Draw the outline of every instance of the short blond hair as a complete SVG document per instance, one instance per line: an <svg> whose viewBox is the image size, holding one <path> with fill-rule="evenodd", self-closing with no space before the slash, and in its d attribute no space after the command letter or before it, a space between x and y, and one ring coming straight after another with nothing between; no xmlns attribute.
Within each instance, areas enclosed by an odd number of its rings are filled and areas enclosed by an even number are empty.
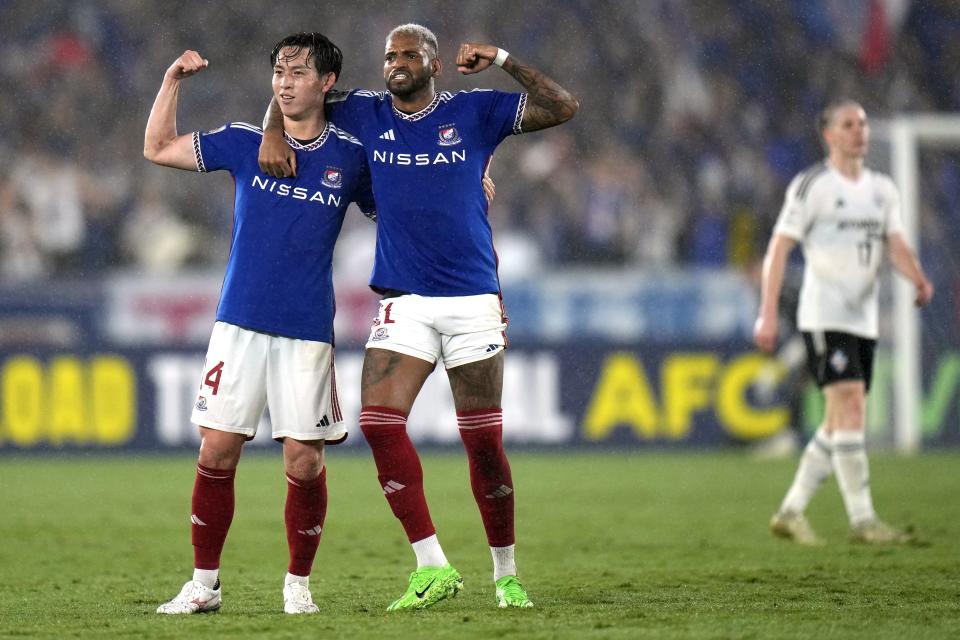
<svg viewBox="0 0 960 640"><path fill-rule="evenodd" d="M418 38L419 45L426 50L429 59L436 59L438 56L438 43L435 34L428 28L419 24L413 23L407 23L396 27L389 33L386 39L387 44L395 35L411 35Z"/></svg>

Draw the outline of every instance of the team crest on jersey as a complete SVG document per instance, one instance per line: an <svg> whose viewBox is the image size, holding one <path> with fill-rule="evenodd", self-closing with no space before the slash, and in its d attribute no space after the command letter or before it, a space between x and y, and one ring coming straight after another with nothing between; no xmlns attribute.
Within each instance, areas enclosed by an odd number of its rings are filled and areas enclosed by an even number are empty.
<svg viewBox="0 0 960 640"><path fill-rule="evenodd" d="M208 407L206 398L203 396L199 396L195 406L198 411L207 411Z"/></svg>
<svg viewBox="0 0 960 640"><path fill-rule="evenodd" d="M378 341L383 340L389 337L388 335L387 328L381 327L376 329L370 339L372 341Z"/></svg>
<svg viewBox="0 0 960 640"><path fill-rule="evenodd" d="M845 353L839 349L834 352L830 358L829 363L836 373L843 373L847 367L849 360Z"/></svg>
<svg viewBox="0 0 960 640"><path fill-rule="evenodd" d="M325 186L329 188L341 188L342 184L342 173L340 169L335 167L330 167L328 166L324 172L321 182Z"/></svg>
<svg viewBox="0 0 960 640"><path fill-rule="evenodd" d="M451 125L444 125L439 130L439 137L438 144L441 146L454 146L460 143L462 139L455 126Z"/></svg>

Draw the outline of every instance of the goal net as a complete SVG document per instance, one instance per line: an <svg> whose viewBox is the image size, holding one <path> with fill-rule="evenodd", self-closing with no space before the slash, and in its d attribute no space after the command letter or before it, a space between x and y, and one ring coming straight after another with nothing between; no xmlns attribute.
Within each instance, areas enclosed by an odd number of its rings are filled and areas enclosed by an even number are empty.
<svg viewBox="0 0 960 640"><path fill-rule="evenodd" d="M874 150L867 164L890 173L900 190L905 239L918 253L921 262L937 289L933 303L920 314L914 306L915 287L900 276L892 277L892 292L881 311L887 320L890 359L886 361L888 393L879 393L867 413L887 415L889 443L900 453L915 453L926 443L933 445L956 445L959 441L957 392L960 381L960 355L958 351L958 324L960 303L957 299L960 252L960 121L960 115L942 114L908 114L873 124Z"/></svg>

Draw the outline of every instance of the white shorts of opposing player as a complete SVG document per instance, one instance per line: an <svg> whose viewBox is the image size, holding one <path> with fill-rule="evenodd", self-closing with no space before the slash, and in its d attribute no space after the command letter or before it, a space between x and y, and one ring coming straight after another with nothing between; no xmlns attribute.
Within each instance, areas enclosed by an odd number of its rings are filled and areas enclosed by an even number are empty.
<svg viewBox="0 0 960 640"><path fill-rule="evenodd" d="M507 321L500 298L495 294L449 297L429 297L410 294L380 300L378 315L373 324L366 348L377 348L398 352L431 362L441 359L447 369L486 359L503 350L506 344Z"/></svg>
<svg viewBox="0 0 960 640"><path fill-rule="evenodd" d="M264 407L268 405L272 426L272 438L277 439L287 437L305 441L320 440L335 443L345 438L347 434L340 407L336 382L333 347L329 343L267 335L222 322L216 322L212 333L199 389L190 418L194 424L218 430L242 434L251 440L255 435Z"/></svg>

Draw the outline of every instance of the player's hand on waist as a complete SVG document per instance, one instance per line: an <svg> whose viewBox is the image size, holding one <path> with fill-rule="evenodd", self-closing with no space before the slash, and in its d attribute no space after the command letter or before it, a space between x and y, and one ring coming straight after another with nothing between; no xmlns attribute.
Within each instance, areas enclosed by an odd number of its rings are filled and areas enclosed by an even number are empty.
<svg viewBox="0 0 960 640"><path fill-rule="evenodd" d="M458 71L464 74L470 74L479 72L485 69L491 65L496 57L498 52L498 47L491 45L468 43L464 43L460 45L456 61Z"/></svg>
<svg viewBox="0 0 960 640"><path fill-rule="evenodd" d="M273 177L295 177L297 165L295 151L289 146L280 133L272 133L264 132L258 155L258 163L262 172Z"/></svg>
<svg viewBox="0 0 960 640"><path fill-rule="evenodd" d="M176 59L166 71L166 76L174 80L181 80L199 72L208 66L209 62L196 51L192 50L186 50L181 56Z"/></svg>

